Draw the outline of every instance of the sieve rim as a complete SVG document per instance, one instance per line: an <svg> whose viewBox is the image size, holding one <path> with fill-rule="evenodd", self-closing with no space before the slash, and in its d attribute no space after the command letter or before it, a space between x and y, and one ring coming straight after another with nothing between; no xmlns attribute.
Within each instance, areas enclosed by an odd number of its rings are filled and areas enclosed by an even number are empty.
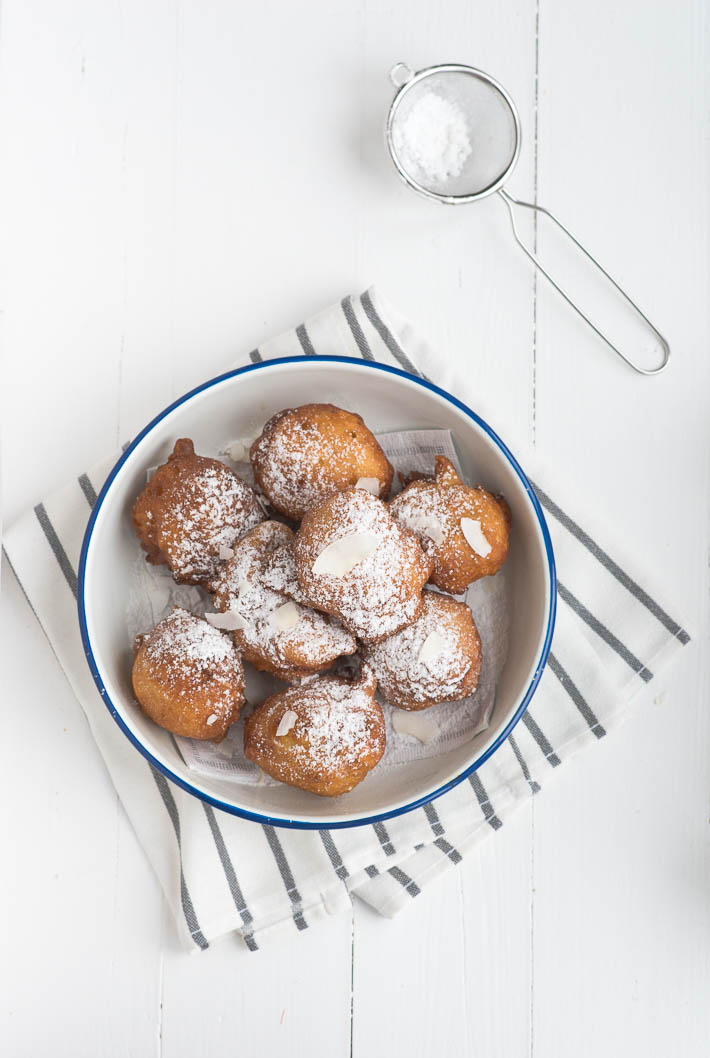
<svg viewBox="0 0 710 1058"><path fill-rule="evenodd" d="M513 100L504 87L492 76L477 68L466 64L446 63L427 67L415 72L397 89L389 108L386 125L386 139L389 152L398 174L405 184L422 196L444 204L457 205L477 201L492 194L501 188L512 172L519 158L522 134L520 118ZM472 76L487 84L497 91L508 107L513 119L515 134L515 146L511 159L500 175L490 184L479 191L469 194L449 195L431 190L414 179L401 164L394 145L393 136L393 129L397 111L407 93L412 87L431 75L442 73L461 73ZM397 63L393 69L407 64Z"/></svg>

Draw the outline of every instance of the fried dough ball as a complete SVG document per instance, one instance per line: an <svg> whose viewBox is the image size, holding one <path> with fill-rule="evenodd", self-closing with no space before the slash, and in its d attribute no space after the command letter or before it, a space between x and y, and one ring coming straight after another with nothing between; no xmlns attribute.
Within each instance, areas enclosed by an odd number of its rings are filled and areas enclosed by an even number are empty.
<svg viewBox="0 0 710 1058"><path fill-rule="evenodd" d="M305 598L317 609L337 616L352 633L364 642L373 643L393 634L417 618L422 608L421 592L432 571L433 561L422 549L414 533L398 525L391 516L386 504L360 487L333 494L305 515L293 544L298 582Z"/></svg>
<svg viewBox="0 0 710 1058"><path fill-rule="evenodd" d="M376 682L372 673L363 665L359 678L354 682L335 676L315 677L267 698L245 719L244 750L248 758L277 780L322 796L337 796L353 789L381 759L385 749L385 724L381 708L374 698Z"/></svg>
<svg viewBox="0 0 710 1058"><path fill-rule="evenodd" d="M132 680L135 696L143 712L155 723L171 732L188 738L218 742L224 738L230 725L237 720L244 701L244 676L240 657L231 639L202 619L176 606L150 633L135 638Z"/></svg>
<svg viewBox="0 0 710 1058"><path fill-rule="evenodd" d="M159 467L133 505L133 522L142 546L147 551L147 561L153 564L166 564L177 583L203 584L213 576L225 550L265 517L253 490L222 463L215 459L196 455L191 439L179 439L165 464Z"/></svg>
<svg viewBox="0 0 710 1058"><path fill-rule="evenodd" d="M289 538L266 557L262 578L264 584L286 597L305 605L309 605L299 583L293 544L294 537L292 533Z"/></svg>
<svg viewBox="0 0 710 1058"><path fill-rule="evenodd" d="M435 477L414 479L389 505L391 513L400 526L413 530L434 562L431 584L453 594L462 594L469 584L483 577L497 573L507 557L511 519L509 509L503 497L493 495L481 486L469 487L462 482L450 461L442 456L436 456Z"/></svg>
<svg viewBox="0 0 710 1058"><path fill-rule="evenodd" d="M233 557L224 562L210 584L215 608L226 617L222 626L233 630L235 643L245 658L259 670L268 672L288 682L297 680L329 668L337 657L354 653L357 648L355 638L335 621L305 605L297 604L264 582L264 566L271 554L278 548L289 543L293 536L289 527L274 521L266 521L257 526L235 545Z"/></svg>
<svg viewBox="0 0 710 1058"><path fill-rule="evenodd" d="M423 612L415 622L378 644L363 648L363 658L374 672L380 693L389 704L405 710L420 710L443 702L458 701L471 695L476 688L481 668L481 642L471 611L467 605L443 594L426 589L423 593Z"/></svg>
<svg viewBox="0 0 710 1058"><path fill-rule="evenodd" d="M377 441L360 416L330 404L308 404L296 408L283 410L271 418L251 447L250 456L256 481L275 509L293 520L300 520L309 508L334 491L342 491L361 482L362 486L385 500L392 485L393 469Z"/></svg>

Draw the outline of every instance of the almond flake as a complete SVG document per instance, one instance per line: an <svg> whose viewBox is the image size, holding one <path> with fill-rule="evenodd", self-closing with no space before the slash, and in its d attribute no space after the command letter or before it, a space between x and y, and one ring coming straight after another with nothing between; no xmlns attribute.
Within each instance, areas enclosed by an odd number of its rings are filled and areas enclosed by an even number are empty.
<svg viewBox="0 0 710 1058"><path fill-rule="evenodd" d="M289 601L275 609L269 616L269 624L279 631L285 631L295 627L298 623L300 619L300 613L299 608L293 601Z"/></svg>
<svg viewBox="0 0 710 1058"><path fill-rule="evenodd" d="M222 560L226 560L231 558L234 556L234 552L233 548L221 545L219 549L219 558Z"/></svg>
<svg viewBox="0 0 710 1058"><path fill-rule="evenodd" d="M288 709L282 716L276 731L276 737L281 737L289 733L296 723L298 719L298 715L295 711Z"/></svg>
<svg viewBox="0 0 710 1058"><path fill-rule="evenodd" d="M489 555L492 549L491 545L482 531L480 521L466 517L463 517L460 522L461 529L465 538L472 550L480 556L485 558Z"/></svg>
<svg viewBox="0 0 710 1058"><path fill-rule="evenodd" d="M355 488L361 488L373 495L379 497L380 487L380 482L378 478L372 477L361 477L356 483Z"/></svg>
<svg viewBox="0 0 710 1058"><path fill-rule="evenodd" d="M220 450L221 454L227 455L234 463L244 462L249 460L249 449L252 441L246 439L236 439L226 444Z"/></svg>
<svg viewBox="0 0 710 1058"><path fill-rule="evenodd" d="M420 649L418 657L419 662L424 665L432 672L432 664L435 660L442 652L446 645L446 641L435 628L425 639Z"/></svg>
<svg viewBox="0 0 710 1058"><path fill-rule="evenodd" d="M439 732L439 728L434 718L423 712L416 711L411 712L394 708L392 712L392 724L394 731L398 734L403 734L412 736L424 744L428 744L435 739Z"/></svg>
<svg viewBox="0 0 710 1058"><path fill-rule="evenodd" d="M357 532L339 538L333 541L322 550L316 559L312 567L312 572L317 575L326 574L342 578L360 562L367 559L377 550L378 540L374 535L368 532Z"/></svg>
<svg viewBox="0 0 710 1058"><path fill-rule="evenodd" d="M206 613L205 618L209 624L218 629L229 631L233 631L243 629L247 627L245 620L236 610L231 609L224 613Z"/></svg>
<svg viewBox="0 0 710 1058"><path fill-rule="evenodd" d="M422 534L428 537L436 545L442 543L444 536L444 531L441 522L432 514L426 514L408 518L406 522L407 527L411 529L418 535Z"/></svg>

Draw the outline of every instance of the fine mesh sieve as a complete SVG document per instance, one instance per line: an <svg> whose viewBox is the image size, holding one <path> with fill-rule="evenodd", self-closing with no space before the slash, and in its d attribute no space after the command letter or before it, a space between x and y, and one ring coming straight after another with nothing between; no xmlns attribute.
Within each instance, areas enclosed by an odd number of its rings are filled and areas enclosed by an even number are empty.
<svg viewBox="0 0 710 1058"><path fill-rule="evenodd" d="M542 206L513 198L503 187L518 160L521 138L520 120L512 99L501 85L486 73L467 65L455 64L438 65L415 72L404 63L397 63L390 72L390 78L397 91L390 107L386 129L388 148L398 172L406 184L423 196L451 205L473 202L497 192L506 204L516 241L535 266L605 343L634 370L643 375L656 375L665 368L670 358L670 345L640 308L558 218ZM615 345L594 323L548 272L534 252L522 241L516 219L516 209L534 210L551 220L609 281L655 336L663 352L662 364L652 369L641 367ZM451 173L432 176L406 154L403 145L407 121L419 102L432 94L454 107L464 123L471 151Z"/></svg>

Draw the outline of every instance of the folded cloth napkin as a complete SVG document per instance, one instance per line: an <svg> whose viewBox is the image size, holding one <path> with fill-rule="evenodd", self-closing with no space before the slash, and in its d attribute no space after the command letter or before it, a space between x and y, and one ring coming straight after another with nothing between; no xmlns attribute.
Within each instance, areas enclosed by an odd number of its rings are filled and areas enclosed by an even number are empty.
<svg viewBox="0 0 710 1058"><path fill-rule="evenodd" d="M197 951L227 932L235 931L253 951L280 929L302 930L349 907L354 893L387 917L396 913L438 875L454 866L484 838L501 829L518 803L536 792L575 751L602 738L627 710L633 694L651 680L675 649L689 642L689 635L673 618L616 542L606 544L606 526L596 524L594 512L577 510L546 475L534 475L537 493L548 518L559 574L559 607L552 652L532 704L503 746L469 779L431 804L383 823L330 832L278 830L219 812L178 788L150 766L121 733L101 701L85 661L76 617L77 563L90 507L118 452L28 512L6 532L6 553L82 706L113 781L173 911L186 947ZM451 364L437 357L373 289L358 297L348 297L291 331L249 353L243 363L302 353L311 356L333 352L396 364L417 375L425 373L466 399L466 387ZM475 409L488 417L476 398Z"/></svg>

